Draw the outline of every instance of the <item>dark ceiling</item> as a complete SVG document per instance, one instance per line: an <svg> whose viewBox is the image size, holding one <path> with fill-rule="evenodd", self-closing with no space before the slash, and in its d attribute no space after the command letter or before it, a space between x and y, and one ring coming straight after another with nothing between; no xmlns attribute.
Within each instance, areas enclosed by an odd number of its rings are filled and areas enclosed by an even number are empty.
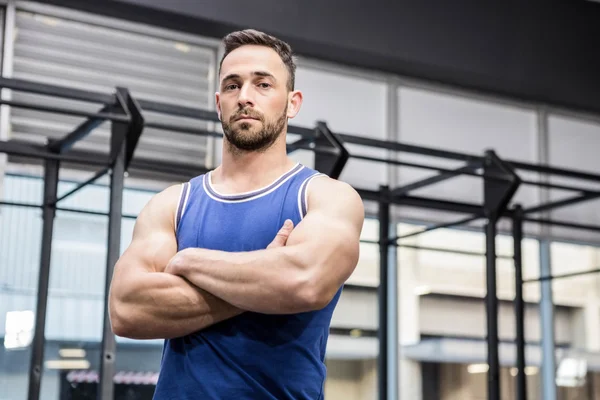
<svg viewBox="0 0 600 400"><path fill-rule="evenodd" d="M585 0L509 0L489 2L464 0L444 1L371 0L367 2L356 0L335 1L227 0L211 1L165 0L48 0L49 3L60 4L108 15L122 17L218 38L233 29L251 27L267 31L288 40L298 53L331 61L393 73L522 100L549 104L583 111L600 112L600 4Z"/></svg>

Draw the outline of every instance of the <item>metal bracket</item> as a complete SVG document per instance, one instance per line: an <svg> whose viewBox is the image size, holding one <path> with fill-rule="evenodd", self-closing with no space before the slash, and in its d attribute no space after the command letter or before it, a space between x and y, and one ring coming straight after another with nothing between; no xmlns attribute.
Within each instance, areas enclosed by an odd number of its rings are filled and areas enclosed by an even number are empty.
<svg viewBox="0 0 600 400"><path fill-rule="evenodd" d="M339 178L350 156L350 155L339 136L333 133L327 126L325 122L318 121L315 130L315 148L313 149L315 153L315 169L325 174L334 179Z"/></svg>
<svg viewBox="0 0 600 400"><path fill-rule="evenodd" d="M499 217L507 208L509 203L521 184L521 180L512 167L499 158L495 152L488 149L485 153L484 165L484 212L486 216L494 215ZM485 178L486 175L493 177L489 179Z"/></svg>
<svg viewBox="0 0 600 400"><path fill-rule="evenodd" d="M125 143L125 151L124 170L127 171L144 128L144 118L142 114L141 108L136 100L131 95L127 88L117 87L116 95L117 101L123 110L129 117L129 122L126 124L121 124L117 122L113 122L113 132L117 131L117 134L113 134L111 138L112 141L110 158L111 160L111 166L115 161L121 144ZM118 144L113 141L120 141Z"/></svg>

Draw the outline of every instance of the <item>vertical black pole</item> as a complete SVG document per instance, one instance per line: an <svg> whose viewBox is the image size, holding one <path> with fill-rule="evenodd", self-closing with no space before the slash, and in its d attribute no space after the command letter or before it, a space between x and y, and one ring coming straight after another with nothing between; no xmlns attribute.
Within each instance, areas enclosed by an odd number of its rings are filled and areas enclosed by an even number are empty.
<svg viewBox="0 0 600 400"><path fill-rule="evenodd" d="M511 166L502 161L493 151L489 150L485 152L484 165L484 205L483 210L488 220L486 227L486 272L487 284L486 307L487 329L488 365L488 400L500 400L500 376L499 353L498 322L498 310L496 264L496 246L497 224L499 218L506 210L510 201L520 185L521 181ZM487 179L488 174L501 177L504 179Z"/></svg>
<svg viewBox="0 0 600 400"><path fill-rule="evenodd" d="M43 221L40 266L38 282L37 300L35 322L35 326L30 365L29 376L28 400L38 400L40 397L40 393L45 344L45 329L50 271L53 228L56 208L55 203L57 195L59 172L59 160L46 160L45 165L44 188L42 215Z"/></svg>
<svg viewBox="0 0 600 400"><path fill-rule="evenodd" d="M499 343L498 336L498 305L496 285L496 247L495 243L497 228L496 229L497 217L496 213L491 213L486 228L486 264L487 286L486 306L487 322L488 367L488 400L500 400L500 386L499 363L498 347Z"/></svg>
<svg viewBox="0 0 600 400"><path fill-rule="evenodd" d="M102 353L98 399L103 400L112 400L114 396L114 386L116 342L111 326L109 317L108 302L110 286L115 264L120 256L121 229L122 215L122 199L124 184L126 146L124 138L127 133L128 128L127 124L112 122L111 154L114 158L113 168L110 174L110 190L107 257L104 305L104 321L102 341Z"/></svg>
<svg viewBox="0 0 600 400"><path fill-rule="evenodd" d="M518 373L517 376L516 400L526 400L527 396L525 368L526 367L525 356L525 339L524 316L525 308L523 296L522 256L522 244L523 234L522 230L523 222L523 210L520 205L516 205L514 209L513 222L514 263L515 271L515 304L516 326L516 340L517 354L516 361Z"/></svg>
<svg viewBox="0 0 600 400"><path fill-rule="evenodd" d="M379 241L380 273L380 281L378 289L379 319L378 335L379 339L378 377L379 400L388 400L388 305L388 255L390 232L389 233L390 219L390 191L388 186L380 186L380 193L381 196L379 204Z"/></svg>

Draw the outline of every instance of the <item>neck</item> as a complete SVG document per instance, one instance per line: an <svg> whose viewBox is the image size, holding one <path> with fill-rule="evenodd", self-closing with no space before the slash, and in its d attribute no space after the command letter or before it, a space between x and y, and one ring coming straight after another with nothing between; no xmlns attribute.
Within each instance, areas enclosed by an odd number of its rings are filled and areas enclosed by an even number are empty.
<svg viewBox="0 0 600 400"><path fill-rule="evenodd" d="M213 174L213 179L220 182L235 182L237 187L240 183L246 188L240 188L240 190L251 190L255 187L260 187L269 183L293 167L296 163L287 156L285 135L281 135L267 150L261 151L241 151L224 140L223 144L222 161L220 166L216 168Z"/></svg>

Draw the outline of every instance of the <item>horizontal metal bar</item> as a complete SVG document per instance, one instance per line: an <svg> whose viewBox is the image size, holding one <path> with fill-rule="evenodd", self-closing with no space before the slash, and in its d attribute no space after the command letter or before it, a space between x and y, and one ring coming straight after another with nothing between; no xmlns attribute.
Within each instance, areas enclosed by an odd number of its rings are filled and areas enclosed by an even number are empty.
<svg viewBox="0 0 600 400"><path fill-rule="evenodd" d="M600 232L600 226L596 225L583 224L564 221L557 220L553 219L547 219L539 218L525 217L523 220L527 222L536 223L550 226L554 226L584 230Z"/></svg>
<svg viewBox="0 0 600 400"><path fill-rule="evenodd" d="M447 159L459 160L468 162L479 161L483 162L483 157L481 156L455 152L426 147L405 144L389 141L359 136L350 135L341 133L336 133L345 143L362 145L372 147L416 154Z"/></svg>
<svg viewBox="0 0 600 400"><path fill-rule="evenodd" d="M144 124L144 128L149 128L162 130L166 130L181 133L202 136L222 138L224 136L220 133L210 131L202 129L176 125L159 123L155 122L149 122Z"/></svg>
<svg viewBox="0 0 600 400"><path fill-rule="evenodd" d="M359 195L360 195L363 200L374 201L382 201L384 200L381 195L382 194L378 191L372 190L359 188L355 188L355 189Z"/></svg>
<svg viewBox="0 0 600 400"><path fill-rule="evenodd" d="M593 174L575 170L553 167L520 162L505 159L504 161L516 169L547 174L550 175L567 177L598 182L600 182L600 174Z"/></svg>
<svg viewBox="0 0 600 400"><path fill-rule="evenodd" d="M360 243L375 245L379 245L380 244L379 241L364 239L360 239Z"/></svg>
<svg viewBox="0 0 600 400"><path fill-rule="evenodd" d="M103 212L88 210L77 209L60 207L56 207L56 210L59 211L69 212L83 214L99 216L108 216L108 212ZM0 206L24 207L29 208L41 208L42 206L37 204L33 204L16 202L10 202L0 201ZM123 214L122 217L128 219L137 219L137 215L127 214Z"/></svg>
<svg viewBox="0 0 600 400"><path fill-rule="evenodd" d="M205 121L220 122L218 115L215 111L211 111L198 108L185 107L166 103L141 99L137 99L137 102L142 110L143 111L147 111L165 114L172 116L177 116L197 119Z"/></svg>
<svg viewBox="0 0 600 400"><path fill-rule="evenodd" d="M0 201L0 206L8 206L19 207L36 208L40 208L43 206L36 204L25 203L17 202L12 202Z"/></svg>
<svg viewBox="0 0 600 400"><path fill-rule="evenodd" d="M103 123L105 119L99 118L89 118L83 122L68 134L62 138L52 141L49 145L49 149L61 153L72 148L77 141L82 139ZM105 105L98 113L107 113L112 109L112 105Z"/></svg>
<svg viewBox="0 0 600 400"><path fill-rule="evenodd" d="M523 280L523 283L528 283L559 279L574 277L579 276L591 274L600 273L600 268L595 269L579 271L570 273L560 274L548 276L542 276L542 277Z"/></svg>
<svg viewBox="0 0 600 400"><path fill-rule="evenodd" d="M405 196L403 197L395 198L393 203L395 204L442 211L448 211L474 215L483 213L483 208L481 205L469 203L462 203L416 196ZM505 211L506 217L511 211Z"/></svg>
<svg viewBox="0 0 600 400"><path fill-rule="evenodd" d="M289 125L288 128L288 133L292 134L296 134L308 139L317 137L316 136L315 129L314 129L303 127L293 125Z"/></svg>
<svg viewBox="0 0 600 400"><path fill-rule="evenodd" d="M106 174L110 169L110 167L107 167L102 170L98 172L93 176L89 179L79 184L74 188L68 192L61 196L57 198L56 202L53 203L54 205L63 200L69 196L75 193L81 189L94 182L98 179Z"/></svg>
<svg viewBox="0 0 600 400"><path fill-rule="evenodd" d="M401 248L406 248L416 250L428 251L445 253L462 255L478 257L485 257L486 253L482 252L478 252L462 250L434 247L422 246L403 244L396 245ZM501 259L508 259L512 260L513 256L503 255L497 255L496 258Z"/></svg>
<svg viewBox="0 0 600 400"><path fill-rule="evenodd" d="M450 175L452 174L456 174L457 169L452 169L430 165L410 162L389 159L378 157L354 154L350 154L350 158L376 162L381 162L392 165L402 166L420 169L431 170ZM472 176L474 177L500 181L504 182L511 181L509 177L501 175L497 175L488 173L479 173L465 169L460 175Z"/></svg>
<svg viewBox="0 0 600 400"><path fill-rule="evenodd" d="M205 173L210 170L201 165L186 164L182 163L166 162L157 160L149 159L134 158L131 163L129 170L135 169L142 172L147 171L153 174L158 173L173 176L177 179L185 179Z"/></svg>
<svg viewBox="0 0 600 400"><path fill-rule="evenodd" d="M404 239L422 234L428 232L439 229L453 227L462 225L484 217L481 215L476 215L465 218L459 220L446 223L436 224L419 231L399 236L393 239L392 242L396 242L399 240Z"/></svg>
<svg viewBox="0 0 600 400"><path fill-rule="evenodd" d="M364 201L388 201L392 204L397 205L401 205L434 210L439 211L447 211L473 215L477 214L478 215L483 212L483 206L471 203L463 203L423 197L413 196L406 196L393 198L389 199L383 198L380 192L372 190L360 188L354 188ZM508 217L512 216L512 210L506 210L502 216L504 217Z"/></svg>
<svg viewBox="0 0 600 400"><path fill-rule="evenodd" d="M67 108L39 105L16 101L0 99L0 104L7 105L14 107L34 110L52 113L68 115L81 117L94 118L110 121L127 123L130 121L130 117L119 114L109 113L97 113L75 110Z"/></svg>
<svg viewBox="0 0 600 400"><path fill-rule="evenodd" d="M451 171L449 172L441 172L440 174L416 181L412 183L408 184L392 190L392 196L402 196L407 194L411 191L427 186L435 184L443 181L460 175L467 172L473 172L473 170L479 168L481 163L477 163L472 165L467 165Z"/></svg>
<svg viewBox="0 0 600 400"><path fill-rule="evenodd" d="M376 293L379 285L372 286L370 285L365 285L349 283L345 283L344 286L343 290L362 291Z"/></svg>
<svg viewBox="0 0 600 400"><path fill-rule="evenodd" d="M56 210L59 211L77 213L89 215L104 216L108 216L108 212L103 212L87 210L68 208L60 207L56 207ZM127 214L122 214L122 217L128 219L137 219L137 215Z"/></svg>
<svg viewBox="0 0 600 400"><path fill-rule="evenodd" d="M338 156L340 152L336 148L328 147L316 147L311 146L309 141L304 141L304 139L301 139L296 142L292 143L294 150L301 150L301 149L313 151L316 154L320 154ZM300 141L301 140L304 142L300 143Z"/></svg>
<svg viewBox="0 0 600 400"><path fill-rule="evenodd" d="M580 195L561 200L556 201L529 208L524 210L524 214L531 214L535 213L549 210L553 210L560 207L563 207L578 203L595 199L600 197L600 193L592 193L588 194Z"/></svg>
<svg viewBox="0 0 600 400"><path fill-rule="evenodd" d="M111 162L107 159L102 159L98 156L94 157L79 156L74 154L67 154L63 155L50 152L43 146L29 143L11 140L12 141L0 141L0 153L5 153L9 155L28 157L45 160L50 159L59 160L65 162L69 162L77 164L97 166L106 166Z"/></svg>
<svg viewBox="0 0 600 400"><path fill-rule="evenodd" d="M404 244L396 244L397 247L401 248L405 248L415 250L429 251L446 253L463 255L480 257L484 257L486 253L478 252L452 249L436 247L423 246ZM379 245L379 241L364 239L360 239L360 243L368 244L373 245ZM498 255L497 258L502 259L508 259L512 260L513 256L511 255ZM392 239L389 241L393 243L394 239Z"/></svg>
<svg viewBox="0 0 600 400"><path fill-rule="evenodd" d="M0 77L0 87L8 89L56 97L69 98L71 99L104 104L112 103L114 99L114 95L104 93L87 91L48 84L11 78L4 78Z"/></svg>
<svg viewBox="0 0 600 400"><path fill-rule="evenodd" d="M286 150L288 154L292 153L297 150L302 149L307 149L312 150L312 146L311 143L314 143L314 138L310 138L302 137L301 138L291 143L288 143L286 147L288 149Z"/></svg>
<svg viewBox="0 0 600 400"><path fill-rule="evenodd" d="M521 180L522 184L535 186L553 189L568 191L572 191L579 192L587 194L587 193L594 194L600 194L600 191L591 190L588 188L584 188L575 186L555 184L537 181Z"/></svg>

